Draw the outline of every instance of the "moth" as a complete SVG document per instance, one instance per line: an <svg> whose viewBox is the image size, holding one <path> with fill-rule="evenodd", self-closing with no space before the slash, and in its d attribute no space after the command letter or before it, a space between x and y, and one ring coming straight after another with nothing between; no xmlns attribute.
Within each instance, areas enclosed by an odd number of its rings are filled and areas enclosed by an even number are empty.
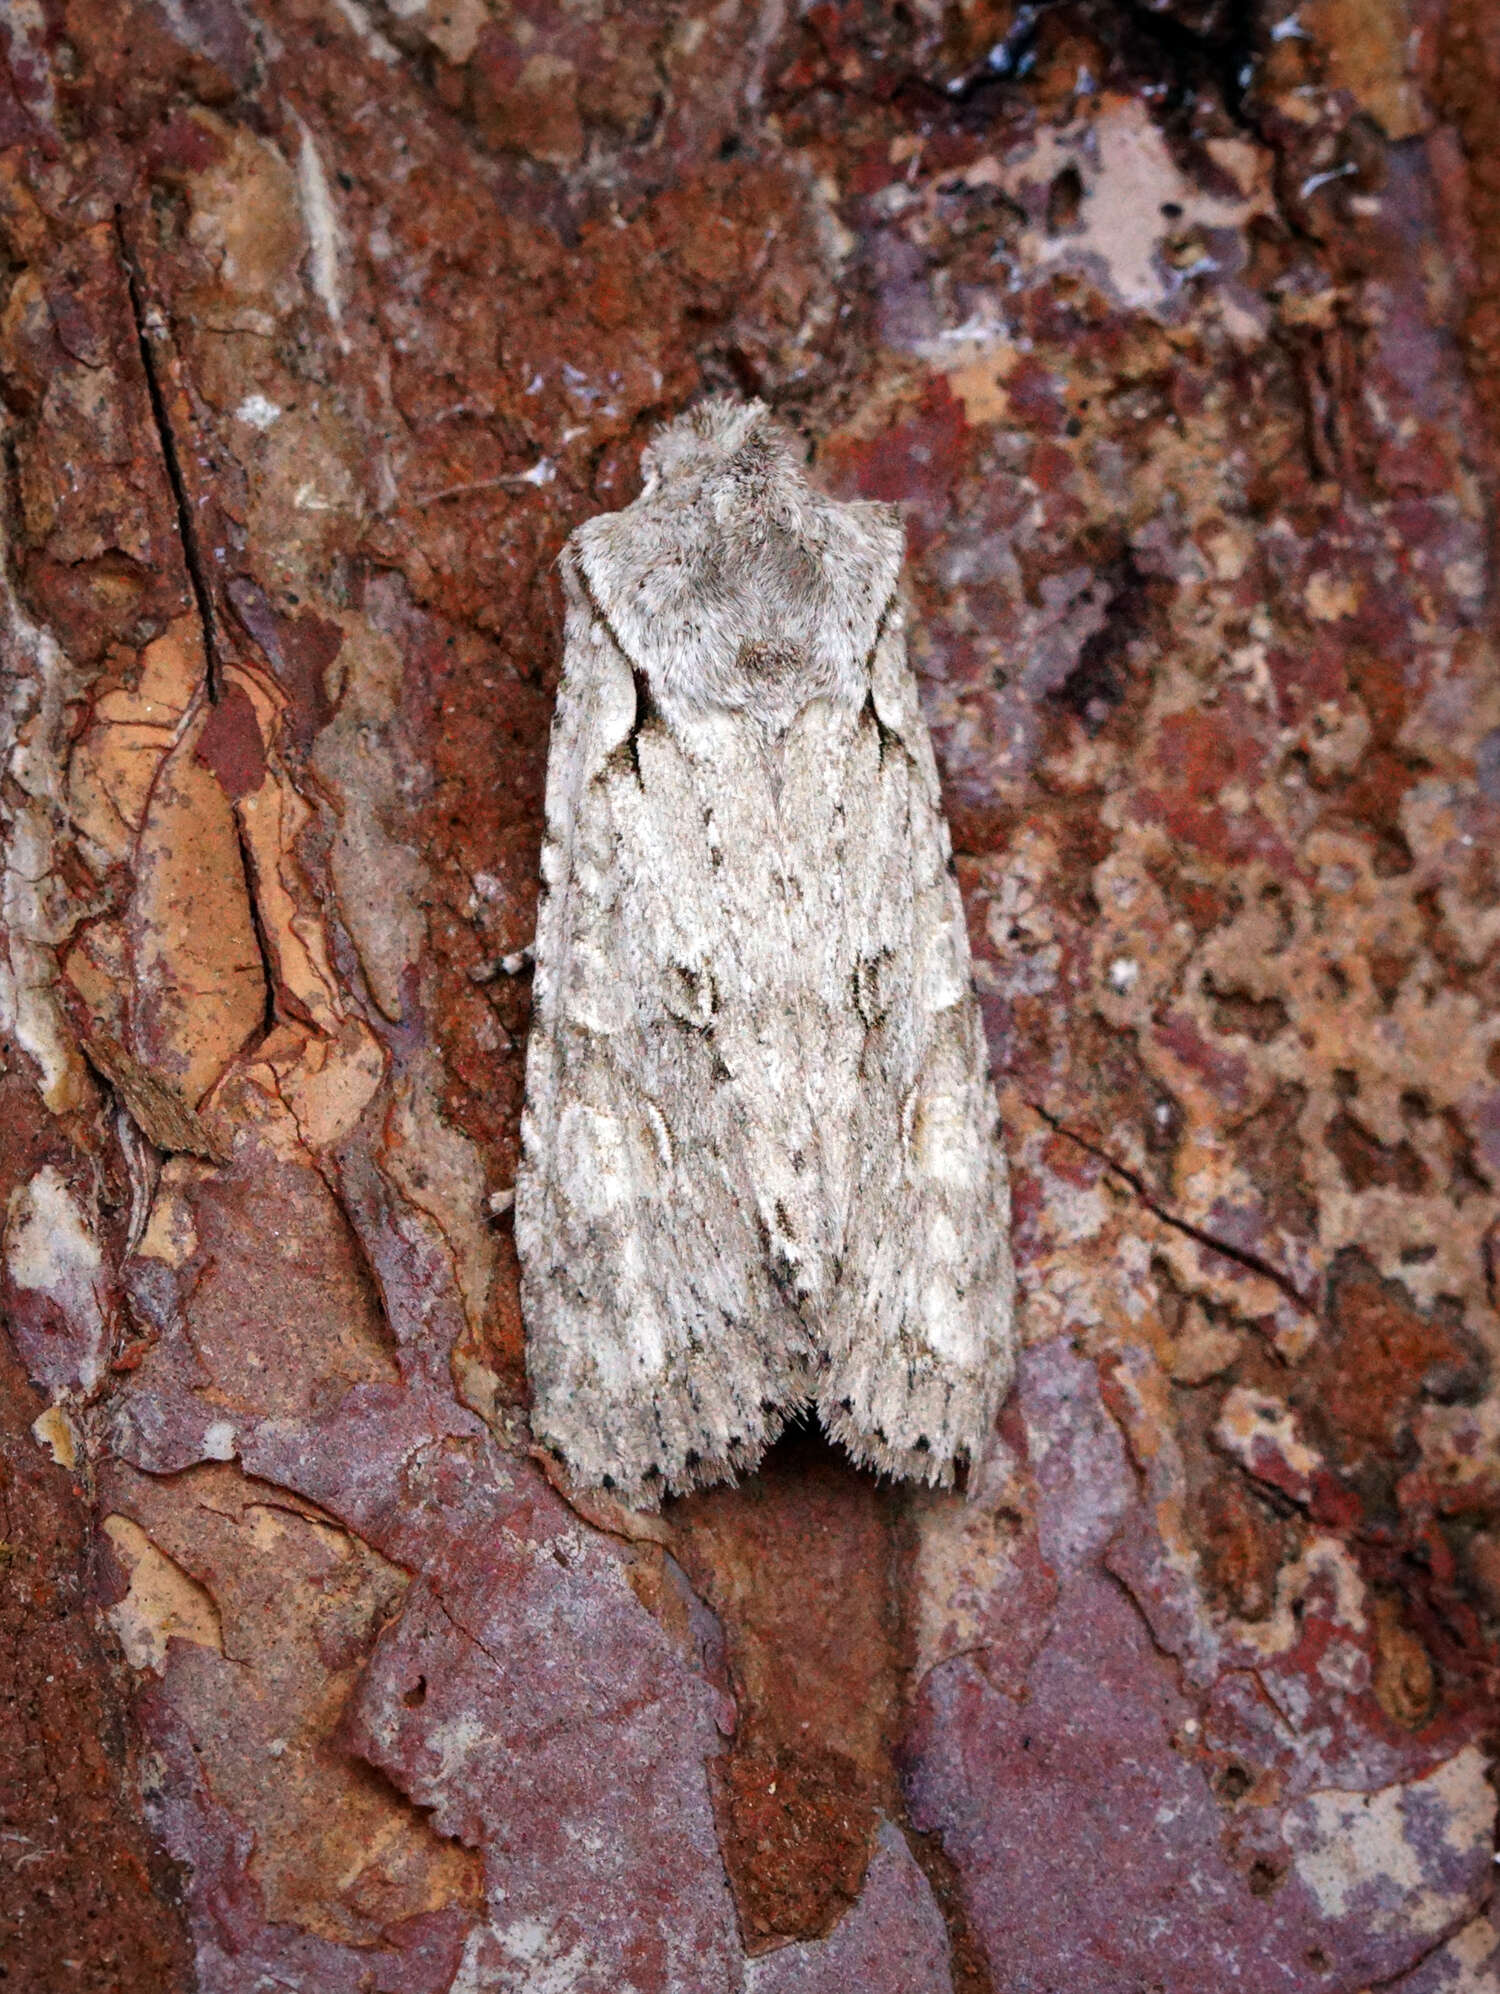
<svg viewBox="0 0 1500 1994"><path fill-rule="evenodd" d="M640 1503L752 1469L787 1419L809 1407L858 1463L940 1484L983 1445L1014 1368L1008 1182L934 756L905 651L902 525L894 507L833 502L808 483L791 439L762 404L713 399L661 430L644 453L640 498L577 529L564 549L565 655L550 744L531 1026L515 1215L535 1433L579 1481Z"/></svg>

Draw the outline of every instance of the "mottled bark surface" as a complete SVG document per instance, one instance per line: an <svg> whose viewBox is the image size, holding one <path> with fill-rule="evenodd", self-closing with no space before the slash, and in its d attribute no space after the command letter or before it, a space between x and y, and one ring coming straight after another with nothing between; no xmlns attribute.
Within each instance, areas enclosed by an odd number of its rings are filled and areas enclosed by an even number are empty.
<svg viewBox="0 0 1500 1994"><path fill-rule="evenodd" d="M13 1989L306 1989L308 1994L1093 1994L1492 1989L1500 1511L1500 686L1492 595L1500 356L1500 30L1484 0L861 5L557 6L538 0L13 0L0 25L0 391L4 412L3 1306L17 1362L1 1383L0 1984ZM670 1505L658 1523L565 1499L529 1454L510 1220L546 736L560 642L553 555L577 520L630 498L643 439L707 385L763 393L808 439L829 488L906 505L921 678L942 766L1016 1179L1023 1375L967 1500L878 1487L810 1433L790 1437L753 1481Z"/></svg>

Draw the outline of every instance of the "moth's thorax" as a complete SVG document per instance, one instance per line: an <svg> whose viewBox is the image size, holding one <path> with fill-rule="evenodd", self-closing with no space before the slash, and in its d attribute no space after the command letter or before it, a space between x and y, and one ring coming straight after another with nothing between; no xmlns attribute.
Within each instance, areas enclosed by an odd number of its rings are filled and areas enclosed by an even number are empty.
<svg viewBox="0 0 1500 1994"><path fill-rule="evenodd" d="M785 731L804 708L819 700L859 708L869 696L870 657L894 598L904 541L899 521L888 507L834 501L812 487L767 411L713 405L662 436L647 457L647 486L633 505L580 527L572 551L590 603L669 719L722 711L745 713L773 736Z"/></svg>

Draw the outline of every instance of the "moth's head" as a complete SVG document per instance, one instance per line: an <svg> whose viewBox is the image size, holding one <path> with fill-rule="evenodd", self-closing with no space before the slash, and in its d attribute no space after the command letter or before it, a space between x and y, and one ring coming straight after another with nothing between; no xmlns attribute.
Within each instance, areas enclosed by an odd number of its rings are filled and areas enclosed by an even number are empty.
<svg viewBox="0 0 1500 1994"><path fill-rule="evenodd" d="M778 511L771 495L806 489L799 453L794 441L761 400L741 403L723 395L709 398L658 431L642 455L643 499L649 500L669 487L703 498L726 523L729 514L749 508Z"/></svg>
<svg viewBox="0 0 1500 1994"><path fill-rule="evenodd" d="M841 503L822 494L805 477L797 444L762 402L710 398L660 431L643 455L644 490L631 505L582 523L571 543L592 604L608 621L615 640L647 674L655 695L690 711L715 706L752 711L769 726L783 727L810 699L837 696L861 704L869 691L867 662L896 589L903 549L903 532L895 509L866 503Z"/></svg>

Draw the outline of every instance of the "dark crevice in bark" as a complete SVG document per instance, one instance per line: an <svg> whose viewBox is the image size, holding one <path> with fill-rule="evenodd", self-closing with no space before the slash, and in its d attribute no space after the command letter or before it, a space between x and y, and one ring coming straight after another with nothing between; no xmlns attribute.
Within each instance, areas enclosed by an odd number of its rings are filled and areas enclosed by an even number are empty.
<svg viewBox="0 0 1500 1994"><path fill-rule="evenodd" d="M999 1994L987 1956L970 1921L965 1900L963 1875L944 1846L939 1830L920 1831L907 1820L898 1824L914 1859L922 1871L948 1932L953 1994Z"/></svg>
<svg viewBox="0 0 1500 1994"><path fill-rule="evenodd" d="M1242 0L1228 0L1226 5L1183 9L1186 19L1148 0L1125 0L1122 12L1129 40L1133 40L1168 86L1167 113L1185 106L1194 94L1208 88L1216 91L1228 116L1244 129L1254 129L1246 104L1258 51L1258 9Z"/></svg>
<svg viewBox="0 0 1500 1994"><path fill-rule="evenodd" d="M1393 1975L1368 1982L1366 1994L1379 1994L1379 1990L1386 1989L1398 1990L1429 1960L1451 1943L1466 1927L1488 1911L1493 1899L1493 1893L1488 1893L1481 1904L1460 1916L1455 1922L1445 1928L1410 1961L1403 1965Z"/></svg>
<svg viewBox="0 0 1500 1994"><path fill-rule="evenodd" d="M1213 97L1239 129L1258 135L1253 106L1255 71L1262 43L1258 11L1245 0L1208 0L1172 7L1159 0L1090 0L1068 9L1053 0L1026 0L1013 10L1008 30L979 57L957 73L938 77L920 68L901 74L899 92L931 106L942 104L981 119L1004 118L1008 104L1019 102L1051 38L1054 45L1074 27L1097 37L1105 57L1108 82L1132 89L1150 85L1164 124L1183 123L1200 97Z"/></svg>
<svg viewBox="0 0 1500 1994"><path fill-rule="evenodd" d="M895 1751L897 1807L894 1822L924 1877L947 1932L953 1994L999 1994L987 1957L969 1914L962 1872L945 1847L940 1828L922 1828L915 1823L901 1768L902 1751L899 1744ZM929 1671L920 1670L916 1619L911 1603L916 1595L917 1527L912 1503L891 1490L887 1506L889 1554L886 1571L886 1617L898 1644L900 1710L899 1733L911 1737L916 1701ZM942 1656L944 1665L966 1654L979 1654L991 1644L982 1642Z"/></svg>
<svg viewBox="0 0 1500 1994"><path fill-rule="evenodd" d="M200 624L205 662L205 690L210 703L217 704L224 692L222 663L213 597L153 342L144 275L128 235L122 210L116 208L115 227L139 353L156 435L173 502L183 559ZM266 998L260 1037L268 1035L275 1025L277 980L274 959L258 901L254 863L237 805L231 806L253 932L262 970Z"/></svg>
<svg viewBox="0 0 1500 1994"><path fill-rule="evenodd" d="M262 970L265 993L265 1003L261 1023L261 1042L270 1035L276 1024L277 1012L277 980L274 959L259 903L253 859L237 807L233 807L236 841L243 870L252 929Z"/></svg>
<svg viewBox="0 0 1500 1994"><path fill-rule="evenodd" d="M940 1827L918 1828L902 1772L902 1744L896 1748L896 1806L891 1812L914 1860L926 1878L947 1935L947 1952L954 1994L999 1994L987 1956L971 1920L961 1871L943 1844ZM910 1497L890 1489L887 1508L890 1556L886 1562L886 1618L898 1645L898 1682L901 1688L897 1737L912 1738L919 1695L933 1669L922 1669L914 1602L918 1585L918 1514ZM988 1641L978 1641L968 1648L942 1654L941 1664L986 1651Z"/></svg>
<svg viewBox="0 0 1500 1994"><path fill-rule="evenodd" d="M141 363L162 458L172 495L185 566L202 628L209 698L217 703L223 691L216 616L189 495L154 348L143 272L128 237L121 210L116 210L116 228Z"/></svg>
<svg viewBox="0 0 1500 1994"><path fill-rule="evenodd" d="M1316 1316L1315 1304L1298 1289L1287 1274L1260 1255L1218 1237L1168 1209L1154 1196L1141 1176L1088 1137L1066 1126L1061 1120L1034 1101L1027 1104L1055 1132L1097 1158L1109 1172L1124 1182L1157 1219L1214 1253L1273 1283L1285 1296L1304 1312Z"/></svg>

